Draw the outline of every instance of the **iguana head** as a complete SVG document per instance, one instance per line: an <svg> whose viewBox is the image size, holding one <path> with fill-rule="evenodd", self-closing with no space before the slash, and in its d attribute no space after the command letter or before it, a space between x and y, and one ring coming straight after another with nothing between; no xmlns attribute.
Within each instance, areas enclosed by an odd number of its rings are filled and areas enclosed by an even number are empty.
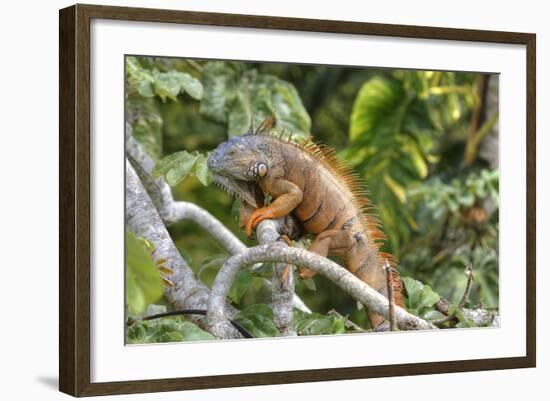
<svg viewBox="0 0 550 401"><path fill-rule="evenodd" d="M255 207L259 207L263 200L263 195L257 183L268 174L270 162L266 154L265 140L262 141L262 137L254 135L245 135L243 136L233 137L227 141L220 144L210 155L208 159L208 166L212 172L214 178L217 183L225 188L227 192L240 198L251 206Z"/></svg>

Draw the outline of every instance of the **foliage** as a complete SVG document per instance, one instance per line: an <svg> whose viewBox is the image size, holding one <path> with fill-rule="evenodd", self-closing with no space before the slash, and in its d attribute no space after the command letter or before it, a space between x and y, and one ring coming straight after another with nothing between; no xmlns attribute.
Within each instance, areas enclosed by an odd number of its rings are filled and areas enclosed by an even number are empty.
<svg viewBox="0 0 550 401"><path fill-rule="evenodd" d="M159 319L144 321L139 319L130 325L127 331L127 343L131 344L188 341L198 341L213 340L215 336L203 330L193 323L182 319L179 315L174 317L167 317ZM166 312L166 307L160 305L150 305L145 315L149 315Z"/></svg>
<svg viewBox="0 0 550 401"><path fill-rule="evenodd" d="M466 284L465 266L472 262L475 277L466 306L498 307L498 243L499 173L478 151L482 140L497 126L498 112L488 109L478 85L484 75L475 73L357 68L271 63L252 63L145 57L126 57L126 117L137 139L156 162L154 175L166 177L176 198L196 203L207 209L247 245L255 244L238 227L238 202L213 185L206 163L209 152L226 138L247 132L251 121L255 127L266 117L275 116L277 130L285 130L298 139L313 135L314 139L334 147L338 156L352 166L366 183L387 238L384 250L394 253L400 260L399 266L407 292L407 309L429 320L439 320L443 316L433 308L440 294L453 302L459 302ZM369 330L366 311L346 294L322 276L297 283L297 292L316 313L294 312L294 325L300 335L336 334L350 331L346 318ZM256 336L278 336L269 305L270 295L262 281L272 276L272 264L266 263L240 273L229 293L229 300L241 310L235 319ZM192 222L182 222L168 228L176 245L199 279L209 286L228 255ZM168 341L179 336L186 340L182 318L166 318L157 321L135 323L128 332L129 342ZM458 327L469 327L457 309ZM344 316L328 314L333 308ZM307 240L295 244L307 247Z"/></svg>
<svg viewBox="0 0 550 401"><path fill-rule="evenodd" d="M345 324L345 319L340 317L324 315L319 313L306 313L299 310L294 310L294 327L299 335L312 335L335 334L341 334L346 332Z"/></svg>
<svg viewBox="0 0 550 401"><path fill-rule="evenodd" d="M241 135L246 132L251 122L257 127L265 118L275 116L278 129L286 129L296 134L309 135L310 119L295 88L291 84L271 75L258 73L256 69L246 69L244 63L230 62L208 62L204 68L204 75L205 95L200 107L200 112L220 123L227 123L229 136Z"/></svg>
<svg viewBox="0 0 550 401"><path fill-rule="evenodd" d="M169 155L158 161L154 167L153 172L153 178L157 178L160 176L165 176L167 183L171 186L175 186L192 173L205 187L213 181L211 173L207 165L207 156L201 154L195 151L191 153L186 151L180 151Z"/></svg>
<svg viewBox="0 0 550 401"><path fill-rule="evenodd" d="M248 307L241 311L235 316L235 320L248 330L254 337L275 337L279 335L278 330L273 322L273 316L271 308L265 304L256 304Z"/></svg>
<svg viewBox="0 0 550 401"><path fill-rule="evenodd" d="M389 76L376 76L363 83L355 101L350 124L350 146L342 152L342 156L352 164L369 185L373 202L377 205L392 252L398 254L402 243L409 240L412 230L417 225L408 206L407 189L428 177L430 165L436 166L441 159L439 153L444 141L446 132L463 129L469 124L468 120L461 117L472 103L475 96L475 87L468 81L456 86L457 74L427 71L397 71Z"/></svg>
<svg viewBox="0 0 550 401"><path fill-rule="evenodd" d="M163 293L163 283L162 278L154 263L151 255L152 249L152 245L145 240L136 237L132 232L127 230L126 233L126 263L125 274L126 296L126 305L131 314L139 314L145 310L147 306L159 300Z"/></svg>

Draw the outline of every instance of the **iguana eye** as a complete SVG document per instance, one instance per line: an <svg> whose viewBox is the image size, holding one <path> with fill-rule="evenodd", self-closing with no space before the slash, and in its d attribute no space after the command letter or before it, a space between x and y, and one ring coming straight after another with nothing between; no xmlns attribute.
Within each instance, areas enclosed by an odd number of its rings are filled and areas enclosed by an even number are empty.
<svg viewBox="0 0 550 401"><path fill-rule="evenodd" d="M260 177L265 177L268 171L268 168L266 164L261 162L259 163L257 163L256 167L257 175Z"/></svg>

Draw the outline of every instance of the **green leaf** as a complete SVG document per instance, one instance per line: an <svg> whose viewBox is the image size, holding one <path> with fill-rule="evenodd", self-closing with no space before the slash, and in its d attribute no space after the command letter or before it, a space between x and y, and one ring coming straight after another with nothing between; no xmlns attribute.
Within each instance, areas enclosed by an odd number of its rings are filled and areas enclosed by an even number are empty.
<svg viewBox="0 0 550 401"><path fill-rule="evenodd" d="M456 304L452 304L449 308L448 312L449 316L454 316L458 318L459 322L456 326L456 327L463 328L467 328L474 327L474 325L464 314L461 308L459 308Z"/></svg>
<svg viewBox="0 0 550 401"><path fill-rule="evenodd" d="M181 93L185 92L186 93L193 98L197 100L201 100L203 96L204 90L202 85L200 81L189 74L175 71L177 72L173 73L179 82L180 88Z"/></svg>
<svg viewBox="0 0 550 401"><path fill-rule="evenodd" d="M157 178L160 176L165 175L167 182L170 186L174 186L178 184L190 173L195 163L199 159L199 154L195 153L190 153L186 151L180 151L167 156L156 163L153 169L153 178Z"/></svg>
<svg viewBox="0 0 550 401"><path fill-rule="evenodd" d="M150 81L144 80L137 85L137 89L139 94L144 97L153 97L155 96L155 92L153 91L153 87Z"/></svg>
<svg viewBox="0 0 550 401"><path fill-rule="evenodd" d="M181 317L175 317L171 318L164 318L147 321L137 321L128 328L127 333L127 341L132 344L147 343L178 342L185 341L199 341L216 340L213 335L203 330L193 323L182 319Z"/></svg>
<svg viewBox="0 0 550 401"><path fill-rule="evenodd" d="M173 73L161 73L156 70L153 71L154 83L153 82L155 93L164 101L167 97L177 102L177 96L180 91L180 83L177 76Z"/></svg>
<svg viewBox="0 0 550 401"><path fill-rule="evenodd" d="M417 314L421 313L421 311L431 307L440 300L440 296L427 285L425 285L418 281L407 277L402 277L402 280L405 286L407 294L407 308Z"/></svg>
<svg viewBox="0 0 550 401"><path fill-rule="evenodd" d="M214 182L212 173L208 167L207 162L207 156L199 155L199 156L195 163L193 168L193 172L196 177L202 185L207 186Z"/></svg>
<svg viewBox="0 0 550 401"><path fill-rule="evenodd" d="M178 328L179 333L183 336L184 341L198 341L213 340L216 338L212 334L203 330L193 323L188 321L182 321Z"/></svg>
<svg viewBox="0 0 550 401"><path fill-rule="evenodd" d="M131 232L126 230L126 267L125 271L126 279L126 303L129 310L132 314L140 314L145 310L148 305L153 303L161 298L163 294L163 281L161 276L154 264L153 258L141 241Z"/></svg>
<svg viewBox="0 0 550 401"><path fill-rule="evenodd" d="M231 107L230 112L228 118L228 132L229 136L237 136L241 135L246 132L252 120L252 112L250 103L248 99L243 92L237 92L236 98Z"/></svg>
<svg viewBox="0 0 550 401"><path fill-rule="evenodd" d="M227 256L222 254L217 254L211 256L203 261L196 273L197 278L202 282L209 287L211 287L221 267L225 262L227 260Z"/></svg>
<svg viewBox="0 0 550 401"><path fill-rule="evenodd" d="M397 131L398 125L400 121L394 116L404 102L404 97L401 88L395 83L382 77L374 77L368 81L361 87L354 104L351 118L350 131L350 137L352 141L363 140L370 138L382 131L382 133L391 133Z"/></svg>
<svg viewBox="0 0 550 401"><path fill-rule="evenodd" d="M249 307L240 312L235 316L235 320L238 322L253 335L256 337L275 337L279 336L279 332L273 322L271 308L264 304L257 304Z"/></svg>
<svg viewBox="0 0 550 401"><path fill-rule="evenodd" d="M141 144L149 156L154 160L158 160L161 154L163 139L162 137L163 123L160 113L154 99L150 98L146 98L139 96L130 96L126 102L126 106L127 124L130 124L134 138Z"/></svg>
<svg viewBox="0 0 550 401"><path fill-rule="evenodd" d="M280 130L284 129L302 137L308 137L311 125L310 118L297 91L292 84L272 75L260 74L254 69L246 70L243 63L208 62L205 66L203 73L204 94L200 109L201 113L218 122L228 124L228 136L242 135L247 131L251 122L257 127L265 118L274 116L276 120L276 129Z"/></svg>
<svg viewBox="0 0 550 401"><path fill-rule="evenodd" d="M271 75L259 75L253 85L253 92L259 96L264 93L261 89L266 88L265 94L263 96L263 102L258 102L258 106L254 107L254 112L267 117L271 115L275 115L277 122L277 129L284 129L289 131L296 135L309 136L311 125L311 120L295 87L288 82Z"/></svg>
<svg viewBox="0 0 550 401"><path fill-rule="evenodd" d="M227 112L230 108L236 96L236 92L243 72L243 64L232 62L221 62L215 61L206 63L203 69L203 78L204 92L200 106L200 112L217 122L222 123L227 123Z"/></svg>
<svg viewBox="0 0 550 401"><path fill-rule="evenodd" d="M242 269L237 276L228 294L228 295L233 302L238 303L242 297L246 292L252 280L252 274L248 271Z"/></svg>
<svg viewBox="0 0 550 401"><path fill-rule="evenodd" d="M345 332L345 321L341 318L333 316L327 316L317 313L306 313L295 309L294 314L294 325L295 329L299 335L314 335L333 334L337 334Z"/></svg>

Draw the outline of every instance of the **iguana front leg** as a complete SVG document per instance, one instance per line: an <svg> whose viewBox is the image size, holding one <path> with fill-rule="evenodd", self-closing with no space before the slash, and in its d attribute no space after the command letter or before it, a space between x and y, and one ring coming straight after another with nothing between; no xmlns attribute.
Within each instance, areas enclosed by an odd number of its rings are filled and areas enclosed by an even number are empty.
<svg viewBox="0 0 550 401"><path fill-rule="evenodd" d="M250 217L246 225L245 232L250 237L253 231L260 222L266 219L275 219L289 215L302 201L303 197L303 193L299 187L291 182L281 178L260 181L261 189L271 195L273 199L269 205L255 210Z"/></svg>

